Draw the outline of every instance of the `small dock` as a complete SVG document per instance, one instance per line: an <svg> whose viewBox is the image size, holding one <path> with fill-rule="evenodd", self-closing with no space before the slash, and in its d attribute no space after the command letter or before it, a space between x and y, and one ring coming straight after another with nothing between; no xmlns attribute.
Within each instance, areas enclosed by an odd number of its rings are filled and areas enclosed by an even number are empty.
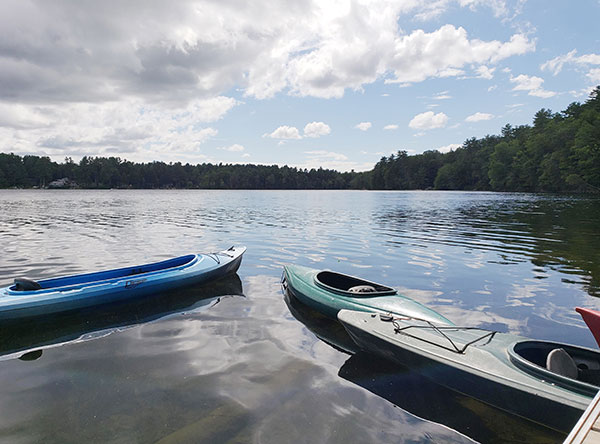
<svg viewBox="0 0 600 444"><path fill-rule="evenodd" d="M581 417L564 442L564 444L600 444L600 391L599 391Z"/></svg>

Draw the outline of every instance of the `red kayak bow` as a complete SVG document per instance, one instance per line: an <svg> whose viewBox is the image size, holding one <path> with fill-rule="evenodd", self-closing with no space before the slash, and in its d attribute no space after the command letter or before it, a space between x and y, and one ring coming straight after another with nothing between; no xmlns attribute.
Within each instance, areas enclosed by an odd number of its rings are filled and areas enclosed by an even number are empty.
<svg viewBox="0 0 600 444"><path fill-rule="evenodd" d="M576 311L580 314L587 325L589 329L592 333L598 344L600 347L600 311L593 310L585 308L576 307Z"/></svg>

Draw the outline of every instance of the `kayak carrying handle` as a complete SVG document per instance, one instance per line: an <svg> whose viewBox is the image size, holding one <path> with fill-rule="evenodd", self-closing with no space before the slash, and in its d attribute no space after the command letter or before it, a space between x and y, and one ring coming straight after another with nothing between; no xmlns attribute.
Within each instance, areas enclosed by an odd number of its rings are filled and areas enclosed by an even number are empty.
<svg viewBox="0 0 600 444"><path fill-rule="evenodd" d="M403 317L395 318L382 314L379 318L384 322L392 322L395 333L402 334L445 349L456 353L463 354L469 346L474 344L487 338L487 341L481 345L486 345L491 342L497 331L492 331L476 327L442 326L438 326L432 323L431 321L414 317ZM454 330L479 330L487 333L465 344L459 348L455 342L450 337L444 333L444 329L449 331ZM421 329L429 329L433 330L449 341L452 347L442 345L426 339L408 333L405 331L412 328ZM401 328L397 321L401 321L403 320L418 320L426 323L429 325L409 325Z"/></svg>

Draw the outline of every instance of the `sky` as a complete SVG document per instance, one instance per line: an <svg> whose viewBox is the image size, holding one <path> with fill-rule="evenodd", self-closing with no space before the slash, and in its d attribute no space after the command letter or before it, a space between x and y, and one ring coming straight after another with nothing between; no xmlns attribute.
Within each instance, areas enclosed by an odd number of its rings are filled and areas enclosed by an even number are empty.
<svg viewBox="0 0 600 444"><path fill-rule="evenodd" d="M244 163L360 171L370 170L380 158L404 149L410 154L457 149L466 139L500 133L502 126L531 124L535 113L543 108L562 112L571 102L584 102L600 80L600 0L513 0L280 1L266 0L165 1L161 0L88 1L3 0L0 4L0 152L51 157L61 163L67 156L78 162L83 156L113 156L137 162Z"/></svg>

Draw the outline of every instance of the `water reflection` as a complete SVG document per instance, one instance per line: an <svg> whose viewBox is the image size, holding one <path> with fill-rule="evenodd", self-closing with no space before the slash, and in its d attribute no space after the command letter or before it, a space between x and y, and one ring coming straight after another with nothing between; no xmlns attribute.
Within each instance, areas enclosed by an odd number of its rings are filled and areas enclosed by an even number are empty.
<svg viewBox="0 0 600 444"><path fill-rule="evenodd" d="M33 360L41 357L43 349L64 345L70 342L79 342L100 338L127 328L172 315L183 315L199 311L216 305L225 297L243 296L242 284L238 274L233 274L208 284L194 286L102 306L103 305L42 317L28 318L11 321L3 321L0 325L0 360L18 357L23 360Z"/></svg>
<svg viewBox="0 0 600 444"><path fill-rule="evenodd" d="M472 441L463 435L397 409L387 401L338 376L337 372L347 357L308 334L301 324L290 315L279 291L279 279L263 275L256 275L244 281L245 298L233 297L198 313L169 317L135 326L92 341L72 342L65 346L48 349L41 359L25 362L14 359L0 363L3 379L12 383L0 387L0 439L9 442L107 442L282 443L415 442L467 443Z"/></svg>
<svg viewBox="0 0 600 444"><path fill-rule="evenodd" d="M402 399L388 400L349 378L370 373L360 367L340 376L351 345L322 319L285 301L278 286L283 264L290 263L339 271L389 285L462 325L487 327L530 337L597 347L594 340L573 306L600 308L597 295L600 260L600 199L526 194L328 191L99 190L0 190L0 285L9 285L17 275L39 279L151 262L194 252L218 251L235 244L249 247L239 272L245 297L222 298L220 304L194 314L167 316L154 322L133 324L93 341L71 341L81 334L76 325L94 325L98 317L55 323L47 336L35 337L22 329L3 350L14 357L30 351L23 361L11 358L0 362L0 374L5 382L0 389L0 442L154 442L170 436L170 440L253 442L431 442L469 442L468 438L447 428L418 418L420 406L402 404ZM481 426L482 440L495 435L512 439L494 424L506 420L472 400L452 395L452 404ZM409 390L418 394L421 383L431 405L442 403L438 389L427 387L415 372L395 369L375 380L416 381ZM451 411L430 418L463 431ZM65 338L65 346L44 349L40 358L35 351ZM111 326L110 313L101 312ZM314 324L304 318L318 318Z"/></svg>
<svg viewBox="0 0 600 444"><path fill-rule="evenodd" d="M522 263L525 259L538 268L538 273L551 269L573 277L566 282L583 285L591 296L600 296L600 239L597 227L600 219L600 201L581 197L547 196L520 194L470 193L420 193L421 200L405 202L400 208L394 206L373 215L381 234L387 237L390 243L452 246L475 252L479 250L496 252L501 259L491 261L508 265ZM538 278L548 277L539 274ZM429 264L425 257L424 263Z"/></svg>
<svg viewBox="0 0 600 444"><path fill-rule="evenodd" d="M339 376L356 384L401 408L419 417L445 425L483 443L496 443L517 442L538 443L561 442L566 436L535 424L437 384L424 376L426 369L405 368L374 356L361 352L350 357L340 369Z"/></svg>
<svg viewBox="0 0 600 444"><path fill-rule="evenodd" d="M287 291L284 291L284 300L294 318L303 324L318 338L335 349L348 354L356 353L359 349L346 332L342 325L338 322L322 315L322 314L299 301Z"/></svg>

